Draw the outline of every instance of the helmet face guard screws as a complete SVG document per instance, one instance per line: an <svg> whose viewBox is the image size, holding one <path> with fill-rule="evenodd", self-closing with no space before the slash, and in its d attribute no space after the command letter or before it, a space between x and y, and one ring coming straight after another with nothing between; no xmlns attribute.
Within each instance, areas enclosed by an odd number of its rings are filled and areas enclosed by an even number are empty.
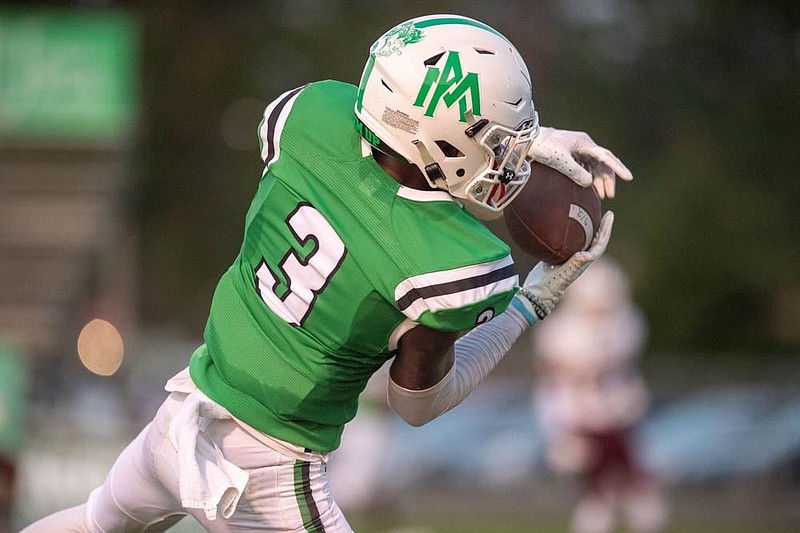
<svg viewBox="0 0 800 533"><path fill-rule="evenodd" d="M468 18L454 15L431 15L408 20L389 30L373 44L361 79L355 108L356 122L363 137L379 150L416 165L423 173L431 186L445 190L453 196L490 212L499 212L513 200L528 180L530 173L528 150L539 129L538 116L534 109L529 72L519 53L508 40L490 26Z"/></svg>

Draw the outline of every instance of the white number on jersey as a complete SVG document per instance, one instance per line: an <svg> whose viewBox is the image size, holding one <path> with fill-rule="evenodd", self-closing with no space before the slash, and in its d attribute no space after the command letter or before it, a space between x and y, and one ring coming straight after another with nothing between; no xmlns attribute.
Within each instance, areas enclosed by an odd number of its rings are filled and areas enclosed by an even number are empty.
<svg viewBox="0 0 800 533"><path fill-rule="evenodd" d="M313 248L305 258L301 257L294 248L290 248L281 260L278 265L286 280L287 289L277 295L279 281L263 258L256 268L256 289L265 304L282 319L295 326L302 325L310 312L318 294L322 292L342 262L346 254L346 249L343 242L329 223L318 210L308 203L300 203L285 221L302 248L309 242L313 242Z"/></svg>

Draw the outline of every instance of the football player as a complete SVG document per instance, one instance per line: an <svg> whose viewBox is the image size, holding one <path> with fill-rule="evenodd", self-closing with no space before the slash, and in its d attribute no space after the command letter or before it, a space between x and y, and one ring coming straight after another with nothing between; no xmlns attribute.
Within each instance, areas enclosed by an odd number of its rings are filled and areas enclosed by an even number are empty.
<svg viewBox="0 0 800 533"><path fill-rule="evenodd" d="M580 491L579 501L572 512L571 533L610 533L620 527L633 533L651 533L663 530L667 522L667 506L658 482L641 461L636 445L636 430L645 415L649 393L637 362L646 347L647 322L633 299L627 274L618 263L604 256L567 291L556 312L546 321L533 330L530 340L537 367L533 398L537 418L545 437L547 464L557 473L576 476Z"/></svg>
<svg viewBox="0 0 800 533"><path fill-rule="evenodd" d="M430 15L406 21L385 33L372 46L359 86L332 80L315 82L287 91L267 106L258 132L264 169L247 214L242 248L216 288L202 344L191 357L188 368L166 383L169 395L153 420L118 458L104 483L90 494L87 503L44 519L24 531L44 531L58 523L58 531L158 531L191 513L208 531L352 531L327 487L326 460L337 447L345 424L355 416L358 398L371 374L392 358L387 388L389 406L411 425L423 425L459 404L496 365L521 333L550 313L569 284L606 250L614 217L607 212L592 247L560 265L537 265L521 285L508 246L491 233L475 215L488 218L500 214L529 180L531 157L557 167L581 184L612 195L615 175L627 180L632 177L619 160L584 134L540 127L533 103L530 75L516 48L502 34L486 24L457 15Z"/></svg>

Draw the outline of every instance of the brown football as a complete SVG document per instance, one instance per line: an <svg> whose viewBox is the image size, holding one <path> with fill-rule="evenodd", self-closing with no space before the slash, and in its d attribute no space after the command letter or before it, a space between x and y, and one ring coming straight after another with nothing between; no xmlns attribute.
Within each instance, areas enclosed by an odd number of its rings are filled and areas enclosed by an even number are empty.
<svg viewBox="0 0 800 533"><path fill-rule="evenodd" d="M601 215L601 204L600 199L592 187L581 187L560 172L540 163L534 162L530 179L521 192L504 211L504 222L514 242L526 253L538 260L548 263L562 263L575 253L587 249L597 231Z"/></svg>

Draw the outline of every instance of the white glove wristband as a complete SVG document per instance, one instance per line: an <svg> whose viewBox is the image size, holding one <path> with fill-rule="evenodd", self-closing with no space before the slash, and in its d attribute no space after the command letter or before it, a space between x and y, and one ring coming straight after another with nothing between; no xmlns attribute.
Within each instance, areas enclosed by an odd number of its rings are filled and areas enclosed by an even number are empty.
<svg viewBox="0 0 800 533"><path fill-rule="evenodd" d="M515 296L510 305L520 312L520 313L527 321L531 325L535 324L538 320L543 320L549 313L546 308L541 305L531 291L525 287L521 287Z"/></svg>

